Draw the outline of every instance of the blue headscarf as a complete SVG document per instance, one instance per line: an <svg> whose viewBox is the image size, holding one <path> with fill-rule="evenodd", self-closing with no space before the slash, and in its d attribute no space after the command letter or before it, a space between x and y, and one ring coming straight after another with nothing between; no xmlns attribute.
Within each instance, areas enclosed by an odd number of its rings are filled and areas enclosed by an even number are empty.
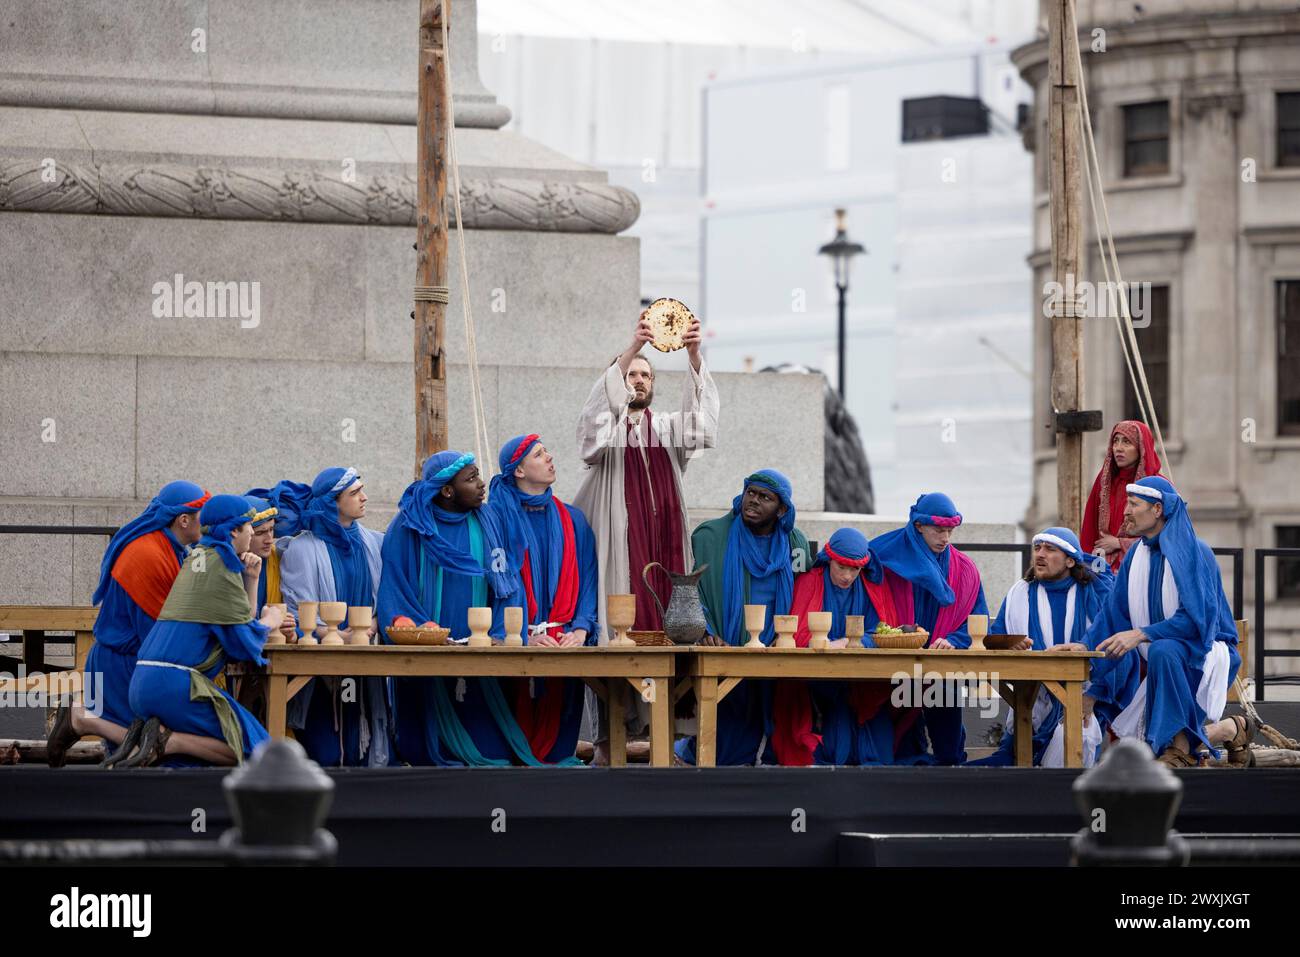
<svg viewBox="0 0 1300 957"><path fill-rule="evenodd" d="M1221 639L1235 642L1236 632L1223 588L1221 574L1210 548L1197 538L1184 501L1169 481L1161 476L1149 476L1127 486L1127 494L1162 503L1164 526L1155 536L1144 538L1145 545L1165 557L1178 589L1179 604L1188 614L1200 635L1212 640Z"/></svg>
<svg viewBox="0 0 1300 957"><path fill-rule="evenodd" d="M277 509L275 533L276 538L293 536L303 529L303 514L312 495L312 487L303 483L283 479L270 489L254 488L247 491L245 496L263 499Z"/></svg>
<svg viewBox="0 0 1300 957"><path fill-rule="evenodd" d="M196 513L209 498L209 493L196 484L186 481L176 481L166 484L138 517L120 528L112 537L103 556L99 581L92 598L92 604L98 605L106 595L113 565L123 548L137 538L166 527L179 515Z"/></svg>
<svg viewBox="0 0 1300 957"><path fill-rule="evenodd" d="M360 531L355 522L346 528L339 522L337 498L340 494L356 482L359 474L355 468L334 468L324 469L311 484L311 496L302 515L302 524L318 538L336 548L341 554L350 554L354 543L360 547Z"/></svg>
<svg viewBox="0 0 1300 957"><path fill-rule="evenodd" d="M954 528L961 524L962 518L951 499L943 493L934 492L920 496L910 510L908 522L904 527L879 535L871 544L871 548L884 566L934 597L941 606L951 605L956 598L939 563L940 555L932 552L914 523Z"/></svg>
<svg viewBox="0 0 1300 957"><path fill-rule="evenodd" d="M548 580L544 583L534 580L535 596L544 590L547 597L555 594L563 561L563 537L558 517L552 504L553 494L549 487L538 494L526 494L517 487L514 471L540 440L537 434L532 433L513 437L502 446L498 459L499 471L490 484L489 507L496 513L515 548L513 559L522 568L524 551L540 556L544 548L548 557L546 565ZM539 541L534 532L534 525L525 516L525 507L548 509L546 517L549 534L546 542ZM540 561L533 561L532 566L534 576Z"/></svg>
<svg viewBox="0 0 1300 957"><path fill-rule="evenodd" d="M233 547L231 540L232 531L251 521L256 511L245 496L224 494L212 497L203 507L199 514L203 534L198 544L214 548L227 569L236 573L242 573L243 563Z"/></svg>
<svg viewBox="0 0 1300 957"><path fill-rule="evenodd" d="M773 574L778 576L776 602L777 609L789 609L792 603L793 581L789 535L795 524L796 511L792 498L791 484L783 474L773 469L762 469L747 477L740 493L733 499L732 513L735 517L729 531L724 560L723 579L724 608L722 616L726 639L730 641L742 633L745 571L752 577L763 578ZM747 526L740 514L745 490L752 486L776 494L787 511L778 520L774 532L765 539L755 535Z"/></svg>
<svg viewBox="0 0 1300 957"><path fill-rule="evenodd" d="M277 518L278 510L268 499L250 494L245 494L244 497L255 512L251 523L256 530L270 522L274 523Z"/></svg>
<svg viewBox="0 0 1300 957"><path fill-rule="evenodd" d="M399 520L420 536L422 548L434 564L448 571L474 577L485 577L497 597L507 597L519 587L515 568L509 564L501 571L493 571L491 562L486 571L470 553L455 546L440 533L436 515L450 521L469 514L443 510L436 502L439 491L464 469L476 462L474 455L450 450L433 454L424 463L421 480L411 483L404 492L399 502ZM507 543L495 515L484 507L473 510L484 531L484 542L489 554L497 549L507 550Z"/></svg>
<svg viewBox="0 0 1300 957"><path fill-rule="evenodd" d="M846 564L854 564L862 568L861 576L874 583L879 583L883 578L883 567L876 557L866 536L859 531L849 527L842 527L832 534L814 559L814 567L828 565L832 559L832 553L836 559L844 559Z"/></svg>
<svg viewBox="0 0 1300 957"><path fill-rule="evenodd" d="M1104 558L1083 552L1078 538L1071 529L1064 527L1048 527L1033 536L1031 544L1043 542L1060 550L1079 565L1089 570L1097 581L1106 586L1107 591L1114 580L1114 576Z"/></svg>

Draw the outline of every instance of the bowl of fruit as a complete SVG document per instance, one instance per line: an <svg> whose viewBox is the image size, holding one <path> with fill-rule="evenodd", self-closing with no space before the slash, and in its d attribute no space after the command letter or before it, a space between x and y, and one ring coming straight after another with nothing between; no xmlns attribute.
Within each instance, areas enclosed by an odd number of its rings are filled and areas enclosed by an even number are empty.
<svg viewBox="0 0 1300 957"><path fill-rule="evenodd" d="M914 624L899 626L891 626L881 621L870 636L875 646L880 648L912 650L922 648L926 643L930 634L924 629Z"/></svg>
<svg viewBox="0 0 1300 957"><path fill-rule="evenodd" d="M446 645L451 629L443 628L433 621L428 621L418 625L408 616L396 616L385 632L394 645Z"/></svg>

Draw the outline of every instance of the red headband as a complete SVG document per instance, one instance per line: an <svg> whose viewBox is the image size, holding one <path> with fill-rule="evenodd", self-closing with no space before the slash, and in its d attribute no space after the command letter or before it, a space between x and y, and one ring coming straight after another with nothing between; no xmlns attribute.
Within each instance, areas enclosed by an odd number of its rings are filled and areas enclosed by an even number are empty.
<svg viewBox="0 0 1300 957"><path fill-rule="evenodd" d="M859 568L864 567L870 562L870 555L864 555L861 559L852 559L841 556L831 549L829 545L822 546L829 559L846 566Z"/></svg>
<svg viewBox="0 0 1300 957"><path fill-rule="evenodd" d="M538 434L529 434L524 437L509 460L509 464L513 465L522 457L527 449L540 438Z"/></svg>
<svg viewBox="0 0 1300 957"><path fill-rule="evenodd" d="M212 496L210 492L205 489L203 494L201 497L190 502L184 503L183 507L187 508L200 509Z"/></svg>

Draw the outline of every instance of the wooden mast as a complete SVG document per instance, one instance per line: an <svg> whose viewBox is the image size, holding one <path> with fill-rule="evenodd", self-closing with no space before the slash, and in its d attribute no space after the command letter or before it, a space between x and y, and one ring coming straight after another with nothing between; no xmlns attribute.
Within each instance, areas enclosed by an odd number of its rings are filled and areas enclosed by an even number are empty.
<svg viewBox="0 0 1300 957"><path fill-rule="evenodd" d="M1058 524L1077 530L1081 528L1083 498L1082 433L1100 427L1100 414L1081 414L1083 395L1082 315L1076 305L1076 286L1082 278L1080 273L1083 232L1080 153L1081 141L1077 27L1073 0L1049 0L1049 200L1050 204L1052 277L1065 292L1058 313L1052 320L1052 361L1051 394L1056 435L1058 506Z"/></svg>
<svg viewBox="0 0 1300 957"><path fill-rule="evenodd" d="M415 475L418 479L423 462L433 453L447 449L448 435L445 336L445 294L421 295L420 289L445 288L448 284L448 218L446 205L448 138L454 118L449 114L442 18L449 18L450 0L420 0L420 14L417 137L417 165L418 169L416 302L414 312L414 373L416 436Z"/></svg>

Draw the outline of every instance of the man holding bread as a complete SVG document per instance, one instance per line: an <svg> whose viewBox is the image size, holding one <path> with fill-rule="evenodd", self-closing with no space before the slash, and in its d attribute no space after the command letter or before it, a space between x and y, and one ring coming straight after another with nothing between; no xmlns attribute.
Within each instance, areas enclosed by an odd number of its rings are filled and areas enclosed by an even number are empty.
<svg viewBox="0 0 1300 957"><path fill-rule="evenodd" d="M718 392L700 352L702 336L699 322L681 303L661 298L641 314L629 345L619 354L594 385L580 415L577 430L579 453L586 466L574 503L588 517L596 539L600 586L598 596L601 645L608 642L606 594L636 595L636 630L662 630L661 617L641 574L650 562L659 562L668 572L683 573L692 568L687 507L682 478L689 461L701 450L715 446L719 408ZM651 410L656 374L652 363L640 353L647 343L664 352L686 349L689 361L679 406L668 413ZM649 572L650 584L666 607L671 590L669 578L656 568ZM597 762L604 757L597 741ZM606 733L603 720L599 737Z"/></svg>

